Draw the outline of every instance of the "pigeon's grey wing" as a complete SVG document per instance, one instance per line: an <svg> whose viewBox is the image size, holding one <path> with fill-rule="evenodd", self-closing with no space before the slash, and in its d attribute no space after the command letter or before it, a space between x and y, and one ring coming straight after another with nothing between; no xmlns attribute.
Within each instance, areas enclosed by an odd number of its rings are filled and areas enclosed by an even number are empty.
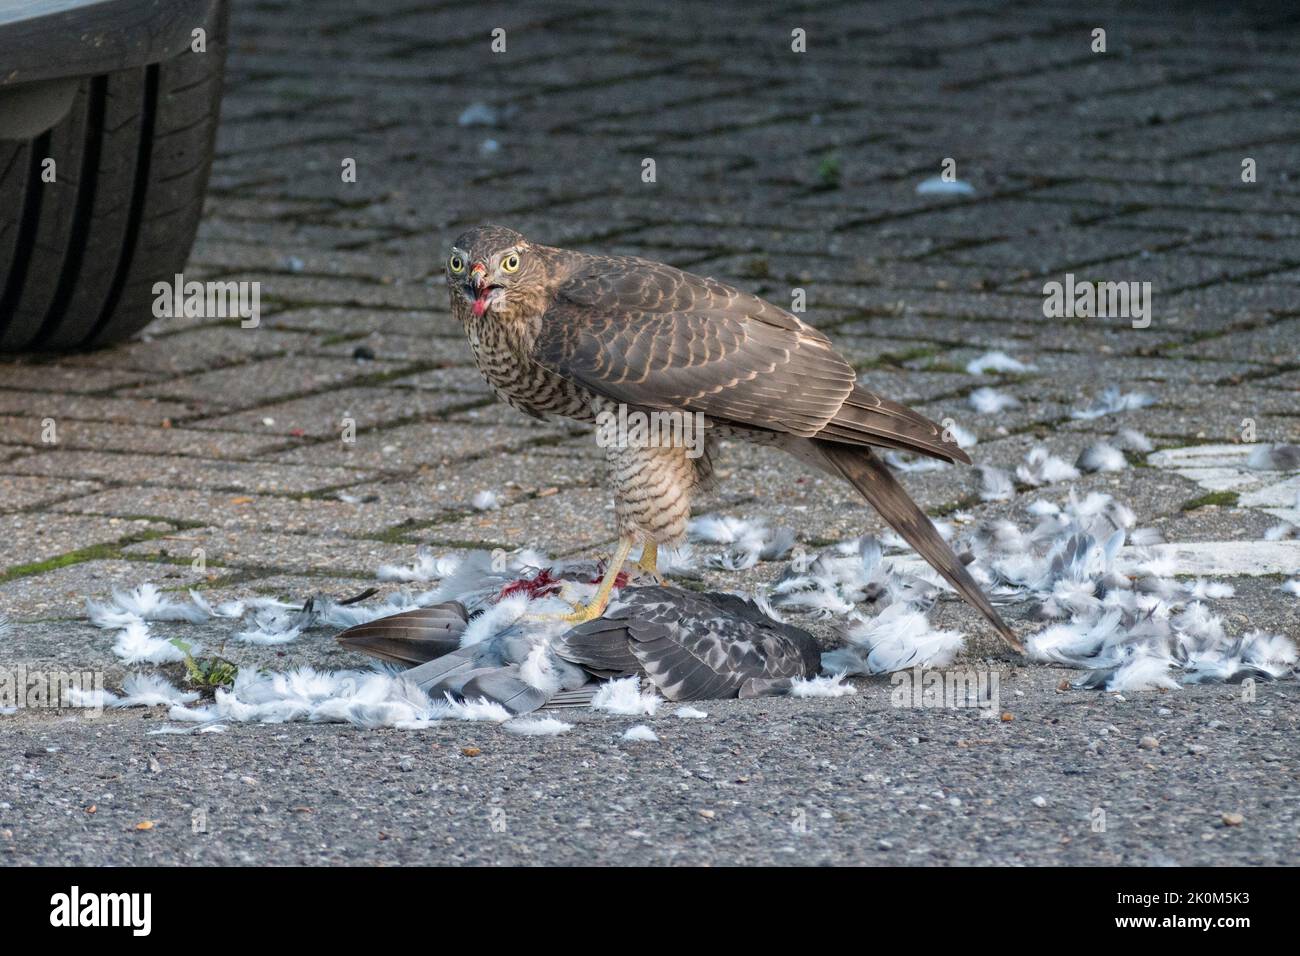
<svg viewBox="0 0 1300 956"><path fill-rule="evenodd" d="M627 628L633 652L647 676L669 700L692 700L734 697L747 676L763 675L763 664L751 639L754 629L743 620L722 611L710 600L691 592L658 586L625 590L621 596L627 603Z"/></svg>
<svg viewBox="0 0 1300 956"><path fill-rule="evenodd" d="M627 620L622 616L620 607L612 607L605 616L578 626L565 633L552 646L557 657L577 665L602 678L619 677L641 673L641 668L637 658L632 652L627 630Z"/></svg>
<svg viewBox="0 0 1300 956"><path fill-rule="evenodd" d="M500 704L513 715L529 713L543 706L547 701L549 694L526 683L517 676L517 668L502 667L486 670L475 675L460 688L460 695L467 700L486 699Z"/></svg>
<svg viewBox="0 0 1300 956"><path fill-rule="evenodd" d="M715 644L711 646L711 635L700 635L687 643L674 625L652 625L639 628L640 639L634 645L635 651L648 677L668 700L677 701L734 698L745 679L741 672L718 664Z"/></svg>
<svg viewBox="0 0 1300 956"><path fill-rule="evenodd" d="M787 678L812 676L820 670L820 648L812 634L800 628L771 618L753 601L738 595L721 592L702 592L695 597L707 602L743 626L737 629L733 636L753 643L759 656L764 662L764 676L770 678Z"/></svg>
<svg viewBox="0 0 1300 956"><path fill-rule="evenodd" d="M751 678L744 683L740 689L738 696L742 699L782 696L789 694L792 687L792 680L788 678L769 679L763 678Z"/></svg>
<svg viewBox="0 0 1300 956"><path fill-rule="evenodd" d="M463 605L455 601L402 612L353 626L339 634L336 639L344 648L395 663L417 665L437 658L458 648L468 615Z"/></svg>
<svg viewBox="0 0 1300 956"><path fill-rule="evenodd" d="M402 676L432 695L436 695L444 683L449 686L458 679L465 680L470 672L483 666L477 661L482 648L475 646L456 650L404 672Z"/></svg>
<svg viewBox="0 0 1300 956"><path fill-rule="evenodd" d="M705 592L696 595L721 611L752 627L754 632L750 639L757 642L760 655L766 660L766 676L775 678L812 676L819 672L821 650L812 634L802 628L772 619L753 601L738 595L721 592Z"/></svg>

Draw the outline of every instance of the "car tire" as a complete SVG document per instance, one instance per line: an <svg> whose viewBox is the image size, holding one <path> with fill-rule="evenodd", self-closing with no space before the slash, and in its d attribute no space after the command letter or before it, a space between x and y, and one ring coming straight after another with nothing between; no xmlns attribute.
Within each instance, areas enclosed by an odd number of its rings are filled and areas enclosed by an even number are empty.
<svg viewBox="0 0 1300 956"><path fill-rule="evenodd" d="M162 63L82 79L71 110L56 126L30 141L0 141L0 351L61 351L93 348L125 340L153 320L154 283L171 280L185 265L202 211L219 114L226 45L227 9L223 2L206 28L206 52L188 50ZM54 182L48 182L49 161L53 160Z"/></svg>

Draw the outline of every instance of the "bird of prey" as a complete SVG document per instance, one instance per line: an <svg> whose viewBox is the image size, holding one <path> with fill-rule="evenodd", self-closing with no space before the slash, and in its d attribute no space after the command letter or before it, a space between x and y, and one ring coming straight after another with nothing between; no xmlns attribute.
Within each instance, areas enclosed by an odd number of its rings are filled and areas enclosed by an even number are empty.
<svg viewBox="0 0 1300 956"><path fill-rule="evenodd" d="M486 224L456 238L445 267L453 315L464 325L478 368L499 398L538 419L556 415L593 423L622 410L702 416L710 444L722 436L775 446L852 485L1018 651L1020 644L958 558L872 449L897 449L968 465L971 459L928 418L858 385L855 371L822 333L783 309L717 281L642 258L594 255L536 244L511 229ZM692 492L711 479L710 455L694 456L684 443L617 441L604 443L614 497L619 543L596 595L569 618L577 624L602 615L620 570L637 544L642 544L641 568L654 573L658 546L684 538Z"/></svg>

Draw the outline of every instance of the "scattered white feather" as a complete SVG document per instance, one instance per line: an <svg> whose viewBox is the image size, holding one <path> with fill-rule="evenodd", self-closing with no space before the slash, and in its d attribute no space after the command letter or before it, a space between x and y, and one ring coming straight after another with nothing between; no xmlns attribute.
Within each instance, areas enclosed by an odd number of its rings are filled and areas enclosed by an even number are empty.
<svg viewBox="0 0 1300 956"><path fill-rule="evenodd" d="M1117 448L1105 442L1097 442L1086 447L1079 456L1076 462L1076 467L1081 471L1090 473L1120 471L1128 467L1128 463L1123 453Z"/></svg>
<svg viewBox="0 0 1300 956"><path fill-rule="evenodd" d="M753 525L747 520L730 516L706 515L689 520L687 531L689 536L694 540L716 544L734 544L752 532Z"/></svg>
<svg viewBox="0 0 1300 956"><path fill-rule="evenodd" d="M961 449L968 449L974 447L979 444L978 436L972 431L953 421L948 427L947 431L952 440L956 442Z"/></svg>
<svg viewBox="0 0 1300 956"><path fill-rule="evenodd" d="M1172 669L1172 662L1167 656L1139 653L1134 655L1117 668L1106 684L1106 690L1113 692L1131 692L1166 689L1171 690L1177 689L1181 686Z"/></svg>
<svg viewBox="0 0 1300 956"><path fill-rule="evenodd" d="M1232 598L1235 594L1235 588L1231 585L1221 582L1208 581L1199 578L1192 582L1186 583L1184 587L1190 598L1197 601Z"/></svg>
<svg viewBox="0 0 1300 956"><path fill-rule="evenodd" d="M846 681L846 673L835 673L828 675L819 675L812 678L795 678L791 684L790 695L797 698L824 697L833 698L857 694L857 688Z"/></svg>
<svg viewBox="0 0 1300 956"><path fill-rule="evenodd" d="M684 719L702 719L707 718L708 714L706 712L691 706L683 706L674 711L674 716Z"/></svg>
<svg viewBox="0 0 1300 956"><path fill-rule="evenodd" d="M1246 664L1260 668L1275 678L1285 677L1296 668L1299 656L1296 645L1287 637L1256 630L1242 636L1242 659Z"/></svg>
<svg viewBox="0 0 1300 956"><path fill-rule="evenodd" d="M592 709L620 715L642 715L653 716L662 702L652 687L642 692L638 676L630 677L608 681L598 689L591 703Z"/></svg>
<svg viewBox="0 0 1300 956"><path fill-rule="evenodd" d="M971 392L968 398L968 402L975 411L982 414L991 414L1020 407L1021 403L1016 397L989 387L982 387Z"/></svg>
<svg viewBox="0 0 1300 956"><path fill-rule="evenodd" d="M980 499L987 502L1000 501L1008 501L1015 497L1015 489L1010 474L1000 469L990 466L978 466L981 479L981 486L979 494Z"/></svg>
<svg viewBox="0 0 1300 956"><path fill-rule="evenodd" d="M1143 548L1163 544L1165 540L1163 535L1158 529L1150 528L1136 528L1129 533L1129 542L1134 546Z"/></svg>
<svg viewBox="0 0 1300 956"><path fill-rule="evenodd" d="M1122 393L1118 386L1108 386L1093 403L1081 409L1077 409L1071 412L1071 417L1081 420L1089 420L1120 412L1140 409L1154 404L1155 399L1147 393Z"/></svg>
<svg viewBox="0 0 1300 956"><path fill-rule="evenodd" d="M377 572L378 579L387 581L426 582L441 579L455 573L460 564L460 559L450 556L435 556L427 547L422 547L417 550L416 558L410 565L402 566L385 564L380 566Z"/></svg>
<svg viewBox="0 0 1300 956"><path fill-rule="evenodd" d="M1033 447L1027 454L1024 463L1016 468L1016 477L1026 485L1037 486L1080 478L1080 472L1073 466L1053 454L1044 446Z"/></svg>
<svg viewBox="0 0 1300 956"><path fill-rule="evenodd" d="M113 705L120 707L187 704L198 700L200 696L199 692L182 690L160 675L140 673L132 673L125 678L123 684L123 696Z"/></svg>
<svg viewBox="0 0 1300 956"><path fill-rule="evenodd" d="M631 742L656 742L660 739L647 725L641 724L630 728L622 734L621 740Z"/></svg>
<svg viewBox="0 0 1300 956"><path fill-rule="evenodd" d="M692 578L699 577L699 562L693 546L688 542L677 546L660 546L657 553L657 569L662 576L669 577L681 577Z"/></svg>
<svg viewBox="0 0 1300 956"><path fill-rule="evenodd" d="M120 708L181 705L197 701L201 695L197 692L180 690L160 674L130 673L124 680L121 696L105 690L85 691L79 688L70 688L69 701L74 707L107 707Z"/></svg>
<svg viewBox="0 0 1300 956"><path fill-rule="evenodd" d="M531 602L527 595L522 593L509 596L491 606L467 625L461 635L460 646L467 647L480 643L493 637L528 613Z"/></svg>
<svg viewBox="0 0 1300 956"><path fill-rule="evenodd" d="M118 627L125 616L131 616L146 621L180 621L200 624L211 616L204 606L194 602L182 603L174 601L162 594L155 585L144 583L129 591L114 589L112 604L104 605L87 601L89 615L92 622L101 627Z"/></svg>
<svg viewBox="0 0 1300 956"><path fill-rule="evenodd" d="M1252 450L1246 461L1247 467L1255 470L1292 471L1300 470L1300 446L1285 444L1276 444L1272 445L1261 445Z"/></svg>
<svg viewBox="0 0 1300 956"><path fill-rule="evenodd" d="M113 647L114 654L129 665L142 663L161 664L182 661L185 655L177 646L170 641L152 635L147 624L142 620L137 619L129 622L118 634Z"/></svg>
<svg viewBox="0 0 1300 956"><path fill-rule="evenodd" d="M905 455L893 450L885 452L883 456L885 461L891 467L904 473L921 473L946 470L952 466L947 462L927 456L913 455Z"/></svg>
<svg viewBox="0 0 1300 956"><path fill-rule="evenodd" d="M1300 597L1300 578L1285 581L1280 587L1283 591L1297 597Z"/></svg>
<svg viewBox="0 0 1300 956"><path fill-rule="evenodd" d="M471 502L473 507L477 510L484 511L498 509L500 506L500 496L495 490L481 490L474 495Z"/></svg>
<svg viewBox="0 0 1300 956"><path fill-rule="evenodd" d="M1112 444L1121 450L1142 453L1149 453L1154 449L1154 445L1148 437L1143 433L1134 429L1122 429L1115 437Z"/></svg>
<svg viewBox="0 0 1300 956"><path fill-rule="evenodd" d="M857 622L845 632L847 646L822 655L822 669L827 672L850 675L883 674L918 666L944 667L951 662L964 645L965 637L960 632L932 629L925 613L905 603L896 603L887 607L876 617Z"/></svg>
<svg viewBox="0 0 1300 956"><path fill-rule="evenodd" d="M237 632L233 635L235 640L250 644L261 646L275 646L289 643L300 637L303 630L299 627L289 627L281 630L259 627L255 627Z"/></svg>
<svg viewBox="0 0 1300 956"><path fill-rule="evenodd" d="M516 718L503 724L501 728L510 733L528 736L538 736L557 735L565 733L572 729L573 725L553 718L533 718Z"/></svg>
<svg viewBox="0 0 1300 956"><path fill-rule="evenodd" d="M402 677L376 672L343 671L325 672L306 667L286 672L267 672L241 667L231 688L219 688L211 705L195 708L173 705L168 714L172 721L213 724L218 721L233 722L281 723L293 721L345 722L368 728L422 729L441 717L504 720L510 718L508 713L481 714L474 706L434 702L416 685Z"/></svg>
<svg viewBox="0 0 1300 956"><path fill-rule="evenodd" d="M1274 541L1287 540L1295 538L1300 538L1300 527L1287 522L1283 522L1266 529L1264 536L1264 540L1269 541Z"/></svg>
<svg viewBox="0 0 1300 956"><path fill-rule="evenodd" d="M1034 370L1035 366L1023 363L1002 351L990 351L970 361L966 366L967 373L974 375L980 375L990 371L1014 373L1021 373Z"/></svg>

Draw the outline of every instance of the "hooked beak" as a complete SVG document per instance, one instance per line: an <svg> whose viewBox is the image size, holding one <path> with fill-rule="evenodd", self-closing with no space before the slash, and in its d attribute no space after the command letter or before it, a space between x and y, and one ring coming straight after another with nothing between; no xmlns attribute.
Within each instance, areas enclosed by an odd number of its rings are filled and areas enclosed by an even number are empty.
<svg viewBox="0 0 1300 956"><path fill-rule="evenodd" d="M481 262L472 264L469 275L469 281L474 290L481 293L487 284L487 269L485 264Z"/></svg>

